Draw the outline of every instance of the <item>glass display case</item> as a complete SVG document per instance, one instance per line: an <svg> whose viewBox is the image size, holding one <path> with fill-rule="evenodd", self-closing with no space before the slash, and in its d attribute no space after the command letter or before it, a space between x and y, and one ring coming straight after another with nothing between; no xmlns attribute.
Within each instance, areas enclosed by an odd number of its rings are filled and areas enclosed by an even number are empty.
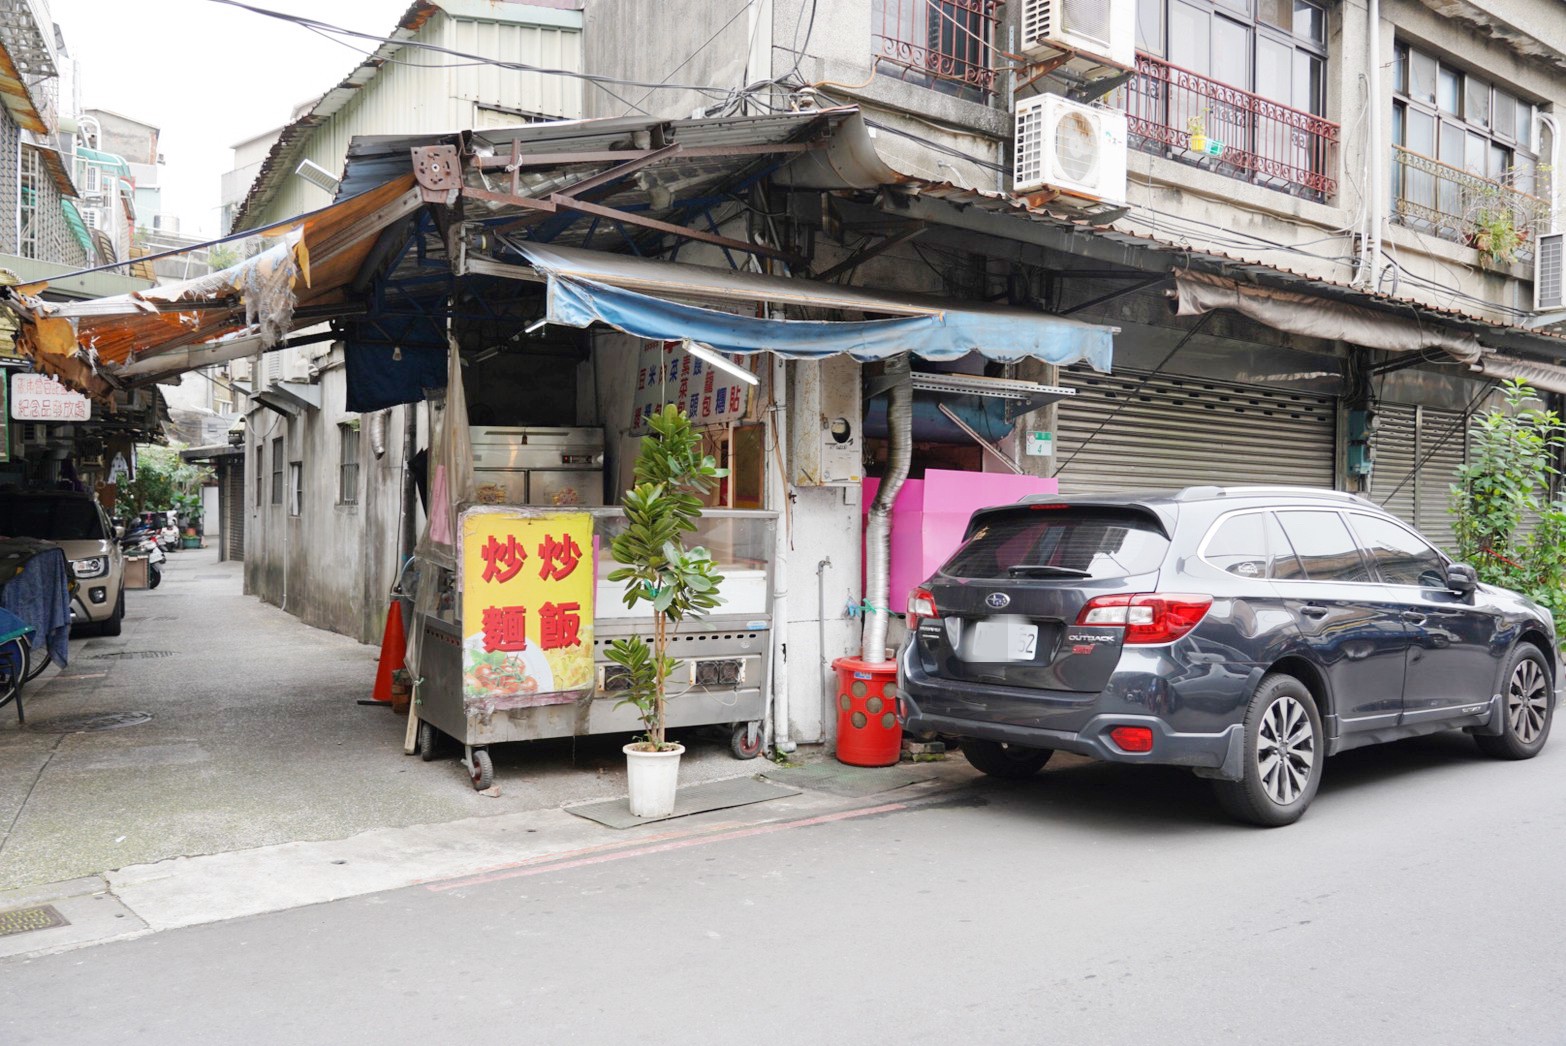
<svg viewBox="0 0 1566 1046"><path fill-rule="evenodd" d="M686 547L703 546L709 551L723 579L719 592L724 604L712 613L716 616L740 615L759 618L770 614L770 564L776 525L776 513L762 511L707 509L697 523L697 530L685 538ZM596 617L601 620L645 617L651 612L644 603L631 610L624 605L622 586L607 580L616 567L610 546L614 536L624 530L626 521L620 508L594 509L597 569Z"/></svg>

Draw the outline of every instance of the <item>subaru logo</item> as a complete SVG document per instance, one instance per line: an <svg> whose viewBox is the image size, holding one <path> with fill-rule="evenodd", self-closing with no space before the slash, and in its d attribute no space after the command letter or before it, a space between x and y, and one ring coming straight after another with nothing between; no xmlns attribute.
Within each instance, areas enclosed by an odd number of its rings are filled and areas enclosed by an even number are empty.
<svg viewBox="0 0 1566 1046"><path fill-rule="evenodd" d="M1011 598L1005 592L993 592L987 596L985 601L988 606L994 609L1001 609L1006 607L1011 603Z"/></svg>

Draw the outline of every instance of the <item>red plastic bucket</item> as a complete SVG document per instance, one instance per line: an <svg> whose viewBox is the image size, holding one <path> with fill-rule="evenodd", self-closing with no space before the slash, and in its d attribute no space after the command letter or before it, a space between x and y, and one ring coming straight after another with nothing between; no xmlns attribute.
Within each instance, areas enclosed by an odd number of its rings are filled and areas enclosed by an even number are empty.
<svg viewBox="0 0 1566 1046"><path fill-rule="evenodd" d="M836 703L838 710L836 758L847 765L877 767L893 765L899 762L901 753L902 727L895 714L897 671L896 662L871 663L848 657L836 659L832 666L837 675Z"/></svg>

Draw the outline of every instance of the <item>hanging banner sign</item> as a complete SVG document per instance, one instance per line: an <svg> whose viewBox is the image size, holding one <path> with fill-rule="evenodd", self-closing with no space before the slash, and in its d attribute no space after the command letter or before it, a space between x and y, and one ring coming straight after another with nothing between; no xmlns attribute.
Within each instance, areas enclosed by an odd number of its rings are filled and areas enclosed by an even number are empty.
<svg viewBox="0 0 1566 1046"><path fill-rule="evenodd" d="M90 400L85 396L70 390L53 377L34 373L16 373L11 376L10 418L24 421L66 422L87 421L91 416Z"/></svg>
<svg viewBox="0 0 1566 1046"><path fill-rule="evenodd" d="M462 567L463 691L467 709L484 711L570 702L580 693L596 689L593 655L595 577L592 516L584 512L526 516L513 509L473 508L461 515L459 556Z"/></svg>
<svg viewBox="0 0 1566 1046"><path fill-rule="evenodd" d="M685 412L696 427L724 424L743 420L749 407L750 386L683 352L679 342L643 342L639 356L632 435L646 434L650 416L670 402ZM738 364L745 367L744 356L727 356Z"/></svg>

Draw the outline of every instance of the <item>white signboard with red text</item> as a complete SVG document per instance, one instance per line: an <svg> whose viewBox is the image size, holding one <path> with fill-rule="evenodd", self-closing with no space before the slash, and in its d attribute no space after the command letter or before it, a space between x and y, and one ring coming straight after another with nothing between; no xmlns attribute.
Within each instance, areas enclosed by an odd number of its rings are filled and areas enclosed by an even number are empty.
<svg viewBox="0 0 1566 1046"><path fill-rule="evenodd" d="M53 377L31 373L15 373L11 379L10 417L16 420L34 422L75 422L90 420L91 409L88 397L70 390Z"/></svg>

